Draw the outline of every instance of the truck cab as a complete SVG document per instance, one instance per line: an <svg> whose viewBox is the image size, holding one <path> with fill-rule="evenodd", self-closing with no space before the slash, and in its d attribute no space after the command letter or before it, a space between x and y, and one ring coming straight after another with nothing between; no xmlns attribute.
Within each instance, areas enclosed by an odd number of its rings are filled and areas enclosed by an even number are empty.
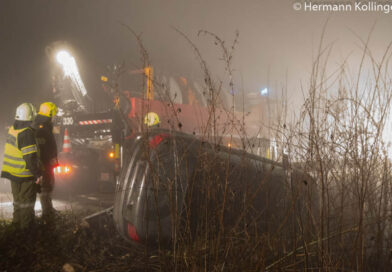
<svg viewBox="0 0 392 272"><path fill-rule="evenodd" d="M121 148L120 144L122 140L122 124L117 112L113 109L112 111L96 113L76 112L72 114L67 114L58 119L60 136L58 141L61 142L59 157L60 168L55 169L55 173L59 186L64 185L83 191L114 191L115 183L120 171L121 163Z"/></svg>

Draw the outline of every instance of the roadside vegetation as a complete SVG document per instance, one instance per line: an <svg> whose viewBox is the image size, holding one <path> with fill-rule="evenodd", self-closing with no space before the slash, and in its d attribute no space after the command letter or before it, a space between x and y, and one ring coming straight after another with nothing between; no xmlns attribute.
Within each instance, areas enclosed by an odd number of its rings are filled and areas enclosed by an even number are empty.
<svg viewBox="0 0 392 272"><path fill-rule="evenodd" d="M10 223L4 221L0 223L0 271L63 271L67 272L78 271L148 271L154 270L154 258L149 258L134 247L125 242L117 233L114 227L112 218L108 216L100 217L99 220L92 225L82 220L87 214L74 212L62 212L56 219L54 224L45 224L42 220L38 219L37 224L35 228L23 233L14 229Z"/></svg>

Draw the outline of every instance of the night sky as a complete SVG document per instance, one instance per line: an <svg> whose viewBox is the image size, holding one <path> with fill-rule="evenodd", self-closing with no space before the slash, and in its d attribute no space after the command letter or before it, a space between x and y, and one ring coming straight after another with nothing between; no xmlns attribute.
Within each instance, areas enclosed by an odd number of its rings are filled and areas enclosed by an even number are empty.
<svg viewBox="0 0 392 272"><path fill-rule="evenodd" d="M91 97L99 97L102 91L99 82L100 75L105 73L105 66L125 62L129 67L140 68L141 64L138 48L134 38L121 24L127 24L138 33L143 33L142 38L154 66L170 74L197 78L201 73L192 50L185 40L172 29L178 28L197 44L210 65L213 72L224 79L223 66L219 60L220 53L211 40L205 37L197 37L197 31L201 29L212 31L229 42L234 38L235 30L239 31L240 37L233 64L235 71L236 86L246 92L253 92L264 86L269 86L273 90L277 90L286 84L290 98L294 99L300 96L299 85L307 81L323 25L329 19L326 36L326 42L335 42L335 46L331 58L332 65L337 65L351 53L355 65L356 52L361 50L357 35L365 39L375 23L376 26L370 44L376 56L382 53L392 38L392 14L384 14L380 12L350 12L330 13L297 11L293 10L293 1L281 0L144 0L137 1L94 0L0 0L0 92L2 96L0 111L0 127L12 122L16 105L25 102L32 102L38 106L41 102L50 99L50 76L52 64L45 53L45 47L58 40L68 41L76 53L75 57L88 92ZM2 151L3 142L0 141Z"/></svg>

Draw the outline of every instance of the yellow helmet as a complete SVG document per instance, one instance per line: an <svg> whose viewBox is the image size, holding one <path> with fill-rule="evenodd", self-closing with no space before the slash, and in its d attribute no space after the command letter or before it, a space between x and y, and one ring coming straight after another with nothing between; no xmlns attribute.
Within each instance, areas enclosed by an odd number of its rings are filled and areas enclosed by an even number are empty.
<svg viewBox="0 0 392 272"><path fill-rule="evenodd" d="M160 123L159 116L154 112L150 112L146 114L144 120L144 124L145 124L149 127L156 125Z"/></svg>
<svg viewBox="0 0 392 272"><path fill-rule="evenodd" d="M56 115L57 113L57 107L54 103L50 102L45 102L40 105L39 112L38 114L49 117L52 117Z"/></svg>

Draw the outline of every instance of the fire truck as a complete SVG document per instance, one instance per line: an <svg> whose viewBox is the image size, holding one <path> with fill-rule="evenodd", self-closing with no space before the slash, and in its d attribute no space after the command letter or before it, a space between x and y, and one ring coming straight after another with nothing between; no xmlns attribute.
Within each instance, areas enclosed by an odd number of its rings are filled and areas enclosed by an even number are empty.
<svg viewBox="0 0 392 272"><path fill-rule="evenodd" d="M223 107L213 107L208 105L207 100L212 97L196 82L181 76L171 76L159 74L155 74L153 68L149 66L138 69L128 69L122 65L109 68L108 74L101 77L102 88L109 102L104 108L90 107L95 104L89 96L79 74L75 59L67 50L57 50L55 55L51 53L57 63L57 70L53 76L53 92L56 103L61 109L57 119L57 134L60 152L59 157L60 164L55 170L58 188L73 183L73 188L86 190L95 189L102 191L113 191L123 163L123 142L146 130L144 118L148 112L155 112L159 117L160 121L159 128L190 134L200 139L233 148L245 149L250 146L262 147L262 154L268 154L269 145L259 139L248 139L247 143L239 136L244 132L243 128L237 127L237 131L232 130L234 120L239 120L243 118L243 113L238 113L224 108L226 98L224 91L220 94Z"/></svg>
<svg viewBox="0 0 392 272"><path fill-rule="evenodd" d="M91 100L80 76L75 60L67 50L58 50L55 56L58 65L53 74L52 90L55 102L59 108L59 112L54 121L59 153L59 164L54 170L56 178L56 190L63 192L67 190L81 192L86 191L114 191L115 183L121 167L121 149L122 133L125 128L121 117L119 108L111 105L103 110L94 110L91 106Z"/></svg>
<svg viewBox="0 0 392 272"><path fill-rule="evenodd" d="M101 77L103 90L109 102L106 107L100 110L92 109L90 99L78 74L75 61L68 52L60 51L55 59L63 66L53 78L53 92L55 96L55 101L61 109L57 119L57 134L60 152L59 157L60 166L54 169L58 187L61 191L68 186L80 191L95 189L102 191L113 191L122 166L123 156L123 142L146 129L144 118L148 112L153 112L159 115L161 128L183 132L199 136L208 134L210 111L197 83L182 77L159 77L160 82L165 82L168 87L162 87L163 91L159 92L154 90L155 81L152 67L146 67L136 70L129 70L115 66L107 75ZM134 82L140 81L132 88L128 88L133 85L125 82L130 79Z"/></svg>
<svg viewBox="0 0 392 272"><path fill-rule="evenodd" d="M119 173L121 165L120 151L121 135L121 122L114 110L106 112L94 113L77 112L65 115L59 120L60 132L60 138L63 142L59 156L59 161L60 165L54 170L56 176L57 184L60 189L71 188L80 192L93 190L106 191L113 191L116 179Z"/></svg>

